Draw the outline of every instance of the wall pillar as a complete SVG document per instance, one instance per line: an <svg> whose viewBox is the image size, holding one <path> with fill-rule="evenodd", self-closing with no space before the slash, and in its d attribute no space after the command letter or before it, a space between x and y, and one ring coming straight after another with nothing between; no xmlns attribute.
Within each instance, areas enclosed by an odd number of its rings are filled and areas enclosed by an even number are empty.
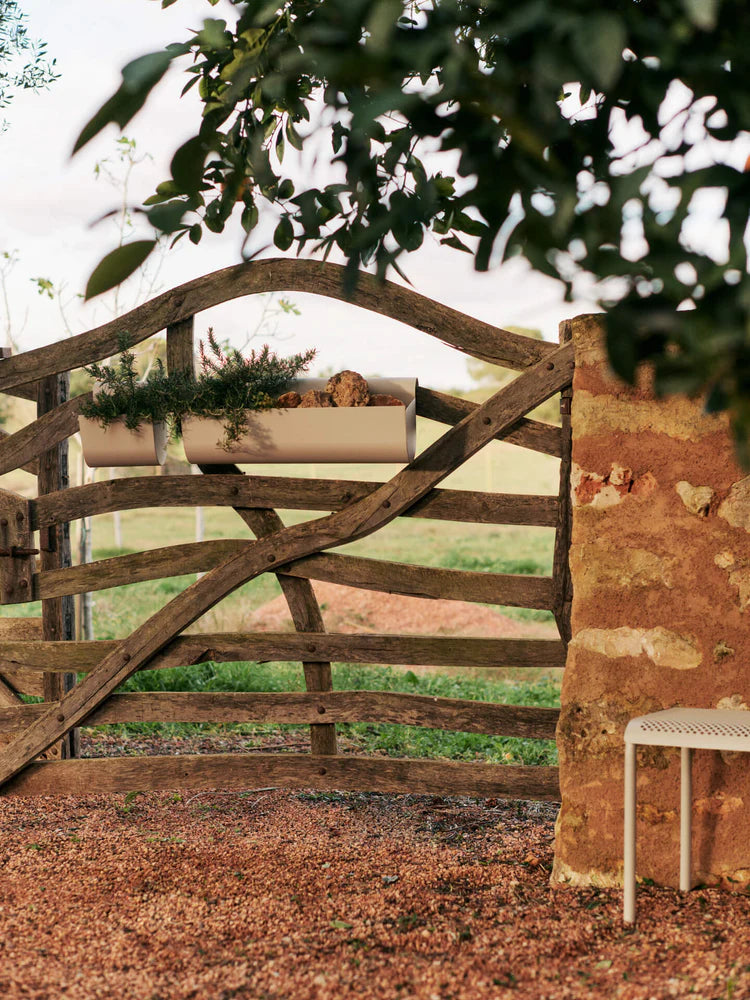
<svg viewBox="0 0 750 1000"><path fill-rule="evenodd" d="M557 827L553 884L621 885L623 816L623 731L630 717L679 705L744 709L750 707L750 478L736 465L726 417L703 415L701 404L679 396L655 401L645 376L637 388L625 387L608 369L600 318L586 315L571 322L576 355L572 410L572 468L573 520L570 559L573 583L572 634L564 680L558 737L562 806ZM694 881L740 888L750 884L750 754L695 753L693 865ZM637 874L677 887L679 860L679 751L650 748L639 752Z"/></svg>

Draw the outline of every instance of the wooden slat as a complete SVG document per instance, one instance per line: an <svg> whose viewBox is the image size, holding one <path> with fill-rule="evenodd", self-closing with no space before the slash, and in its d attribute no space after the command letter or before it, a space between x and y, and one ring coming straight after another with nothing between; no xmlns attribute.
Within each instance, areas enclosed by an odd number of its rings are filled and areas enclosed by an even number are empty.
<svg viewBox="0 0 750 1000"><path fill-rule="evenodd" d="M493 668L518 667L560 668L565 664L565 644L558 640L489 638L435 635L260 632L183 635L175 639L150 661L149 666L163 668L208 661L223 662L245 661L258 662L310 660L311 652L322 661ZM59 643L0 641L0 670L19 668L60 671L73 670L84 672L94 671L103 658L113 654L121 644L118 639Z"/></svg>
<svg viewBox="0 0 750 1000"><path fill-rule="evenodd" d="M0 618L0 640L7 639L17 641L42 638L42 621L40 617L17 617Z"/></svg>
<svg viewBox="0 0 750 1000"><path fill-rule="evenodd" d="M354 292L346 285L344 266L309 260L271 259L232 266L192 280L162 294L126 314L99 327L57 343L5 359L0 367L0 391L58 372L68 371L114 355L121 349L121 338L127 335L129 347L162 330L216 305L245 295L274 291L307 292L341 300L395 319L431 335L465 353L482 360L520 370L530 368L555 350L553 345L506 331L466 315L392 282L381 282L371 275L361 272Z"/></svg>
<svg viewBox="0 0 750 1000"><path fill-rule="evenodd" d="M265 571L373 533L419 501L464 462L529 411L570 383L574 360L572 345L565 345L503 388L429 447L382 488L356 504L322 518L291 526L253 543L198 580L152 616L100 663L95 671L65 695L59 708L48 711L0 753L0 784L4 784L95 709L129 677L148 663L171 639L234 590Z"/></svg>
<svg viewBox="0 0 750 1000"><path fill-rule="evenodd" d="M75 609L72 595L62 595L42 600L42 627L44 641L75 640ZM38 495L67 489L69 485L68 456L68 442L66 437L52 444L48 450L39 455ZM72 565L69 523L64 521L40 531L40 547L39 564L42 572L64 570ZM67 404L69 389L69 375L65 373L43 377L38 383L37 413L42 420L48 414L53 414ZM61 674L49 672L43 676L43 697L46 702L55 702L74 686L76 678L74 673ZM64 758L78 756L79 745L78 730L70 730L52 750Z"/></svg>
<svg viewBox="0 0 750 1000"><path fill-rule="evenodd" d="M517 574L498 574L420 566L333 554L312 556L284 567L281 576L326 581L357 588L410 596L539 609L551 609L555 600L552 578ZM247 543L237 539L220 539L168 547L114 557L58 571L54 570L35 576L32 582L32 592L35 598L90 592L144 581L207 571L218 565L231 554L241 551Z"/></svg>
<svg viewBox="0 0 750 1000"><path fill-rule="evenodd" d="M167 369L170 374L180 370L194 376L194 320L191 315L166 327L166 351Z"/></svg>
<svg viewBox="0 0 750 1000"><path fill-rule="evenodd" d="M312 556L285 567L284 572L292 575L364 589L407 596L539 609L550 609L555 598L552 577L455 570L330 554Z"/></svg>
<svg viewBox="0 0 750 1000"><path fill-rule="evenodd" d="M31 461L19 466L19 468L33 475L37 475L39 467L38 459L33 459ZM4 441L10 437L10 433L1 428L0 429L0 442ZM34 385L34 399L36 399L36 388Z"/></svg>
<svg viewBox="0 0 750 1000"><path fill-rule="evenodd" d="M15 644L31 640L43 640L42 618L38 617L21 617L17 618L0 618L0 641L5 640L10 641ZM43 675L35 670L13 669L5 670L0 667L0 676L16 691L22 694L42 697L44 693L44 686Z"/></svg>
<svg viewBox="0 0 750 1000"><path fill-rule="evenodd" d="M66 594L74 594L101 590L123 585L167 577L206 571L220 564L227 558L244 550L249 542L239 539L219 539L200 542L187 543L118 556L62 570L55 570L35 575L33 593L37 599Z"/></svg>
<svg viewBox="0 0 750 1000"><path fill-rule="evenodd" d="M1 795L84 795L133 791L239 789L267 786L329 790L359 790L396 794L429 794L559 801L559 780L557 767L511 766L426 760L405 760L386 757L324 756L278 753L274 754L224 754L103 758L36 763L2 787Z"/></svg>
<svg viewBox="0 0 750 1000"><path fill-rule="evenodd" d="M314 724L323 719L338 723L362 722L396 724L491 735L554 740L559 709L509 705L393 692L337 691L333 692L274 692L270 693L220 692L150 692L113 695L85 721L88 726L122 723L235 723L254 722L286 724ZM44 712L44 705L24 705L0 709L0 734L12 732L30 724Z"/></svg>
<svg viewBox="0 0 750 1000"><path fill-rule="evenodd" d="M3 490L0 494L0 545L6 552L14 547L26 551L26 555L0 555L0 603L7 604L26 603L32 599L33 587L33 571L34 559L31 553L33 537L30 528L30 505L28 500L8 491Z"/></svg>
<svg viewBox="0 0 750 1000"><path fill-rule="evenodd" d="M572 443L571 412L572 386L562 390L560 403L561 411L562 450L559 483L559 498L553 558L553 577L555 584L555 598L553 611L560 635L567 644L572 637L571 614L573 591L569 557L572 532L572 504L571 489ZM560 323L560 344L570 343L573 336L572 321L568 320Z"/></svg>
<svg viewBox="0 0 750 1000"><path fill-rule="evenodd" d="M0 675L13 689L21 694L39 697L44 697L44 675L37 670L13 669L6 669L0 666Z"/></svg>
<svg viewBox="0 0 750 1000"><path fill-rule="evenodd" d="M22 699L20 698L18 689L10 683L8 678L0 673L0 711L7 708L14 708L23 705Z"/></svg>
<svg viewBox="0 0 750 1000"><path fill-rule="evenodd" d="M556 457L561 457L561 430L557 426L527 418L521 418L506 430L496 435L496 439ZM418 415L449 425L453 425L475 410L479 404L471 401L418 386L416 397L416 410Z"/></svg>
<svg viewBox="0 0 750 1000"><path fill-rule="evenodd" d="M90 393L69 400L39 418L22 429L0 440L0 475L22 467L35 460L78 431L78 415L82 402L90 397ZM3 365L28 356L24 354L0 363L0 372L4 371ZM64 347L66 342L61 342L58 346Z"/></svg>
<svg viewBox="0 0 750 1000"><path fill-rule="evenodd" d="M379 482L318 480L286 477L212 475L199 478L192 476L149 476L109 480L76 487L32 501L32 524L35 529L64 520L73 521L83 517L123 510L153 507L221 506L333 511L341 509L366 497L385 484ZM475 523L556 526L558 497L436 489L405 512L404 516Z"/></svg>

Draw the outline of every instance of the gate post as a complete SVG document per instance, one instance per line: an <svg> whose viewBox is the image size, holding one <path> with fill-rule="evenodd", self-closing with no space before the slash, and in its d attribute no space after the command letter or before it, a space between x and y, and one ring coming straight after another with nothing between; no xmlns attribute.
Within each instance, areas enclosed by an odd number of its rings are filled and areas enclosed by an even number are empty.
<svg viewBox="0 0 750 1000"><path fill-rule="evenodd" d="M75 639L75 606L73 596L42 599L42 631L44 640L61 641ZM68 457L68 441L64 440L39 457L38 494L43 495L69 487ZM42 571L71 566L70 525L66 522L40 530L40 567ZM40 417L68 400L69 376L65 374L45 376L38 384L37 412ZM43 673L44 701L58 701L76 682L75 674ZM79 756L79 730L74 729L45 755L66 758Z"/></svg>
<svg viewBox="0 0 750 1000"><path fill-rule="evenodd" d="M608 367L601 316L582 316L571 321L576 353L572 409L572 633L563 683L558 738L562 806L557 827L553 884L613 886L621 884L623 864L624 772L624 729L630 718L675 706L749 709L748 666L750 655L750 477L737 466L727 415L705 415L701 401L676 395L655 399L649 373L641 371L636 387L624 385ZM750 884L750 761L747 754L704 753L696 758L694 776L694 860L696 881L740 888ZM663 884L678 886L680 751L654 747L639 751L638 872Z"/></svg>

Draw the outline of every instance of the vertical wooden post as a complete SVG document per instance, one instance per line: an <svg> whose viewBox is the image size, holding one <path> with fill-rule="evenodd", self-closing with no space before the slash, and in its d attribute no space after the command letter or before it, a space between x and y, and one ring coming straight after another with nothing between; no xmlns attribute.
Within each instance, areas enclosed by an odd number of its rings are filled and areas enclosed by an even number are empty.
<svg viewBox="0 0 750 1000"><path fill-rule="evenodd" d="M572 386L561 391L560 404L562 435L562 446L558 510L553 559L553 576L555 591L555 603L553 611L561 638L567 643L572 635L571 626L572 582L569 561L572 527L572 502L570 485L572 448L571 415ZM572 321L566 320L559 325L559 340L561 345L572 340Z"/></svg>
<svg viewBox="0 0 750 1000"><path fill-rule="evenodd" d="M194 350L194 322L193 317L189 317L167 327L166 345L167 368L169 372L182 370L194 376L194 362L193 358Z"/></svg>
<svg viewBox="0 0 750 1000"><path fill-rule="evenodd" d="M44 640L75 640L75 605L72 595L42 600L42 627ZM68 442L65 440L42 455L39 462L38 489L39 496L69 487L68 460ZM40 566L42 571L71 566L70 530L68 522L40 530ZM40 417L68 399L69 375L65 374L44 377L38 384L37 412ZM49 701L59 700L76 682L75 674L44 673L43 678L44 700ZM73 757L79 756L79 731L74 729L47 753L52 756Z"/></svg>

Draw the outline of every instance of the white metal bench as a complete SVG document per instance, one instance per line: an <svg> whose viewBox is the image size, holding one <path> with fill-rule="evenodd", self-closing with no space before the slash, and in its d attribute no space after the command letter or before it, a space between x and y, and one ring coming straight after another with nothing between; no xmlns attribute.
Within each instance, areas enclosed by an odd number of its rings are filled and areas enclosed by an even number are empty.
<svg viewBox="0 0 750 1000"><path fill-rule="evenodd" d="M635 718L629 722L625 731L624 905L623 916L625 923L635 923L636 897L636 750L638 745L651 745L681 748L680 862L680 891L687 892L691 887L692 776L692 749L750 752L750 711L686 708L674 708Z"/></svg>

